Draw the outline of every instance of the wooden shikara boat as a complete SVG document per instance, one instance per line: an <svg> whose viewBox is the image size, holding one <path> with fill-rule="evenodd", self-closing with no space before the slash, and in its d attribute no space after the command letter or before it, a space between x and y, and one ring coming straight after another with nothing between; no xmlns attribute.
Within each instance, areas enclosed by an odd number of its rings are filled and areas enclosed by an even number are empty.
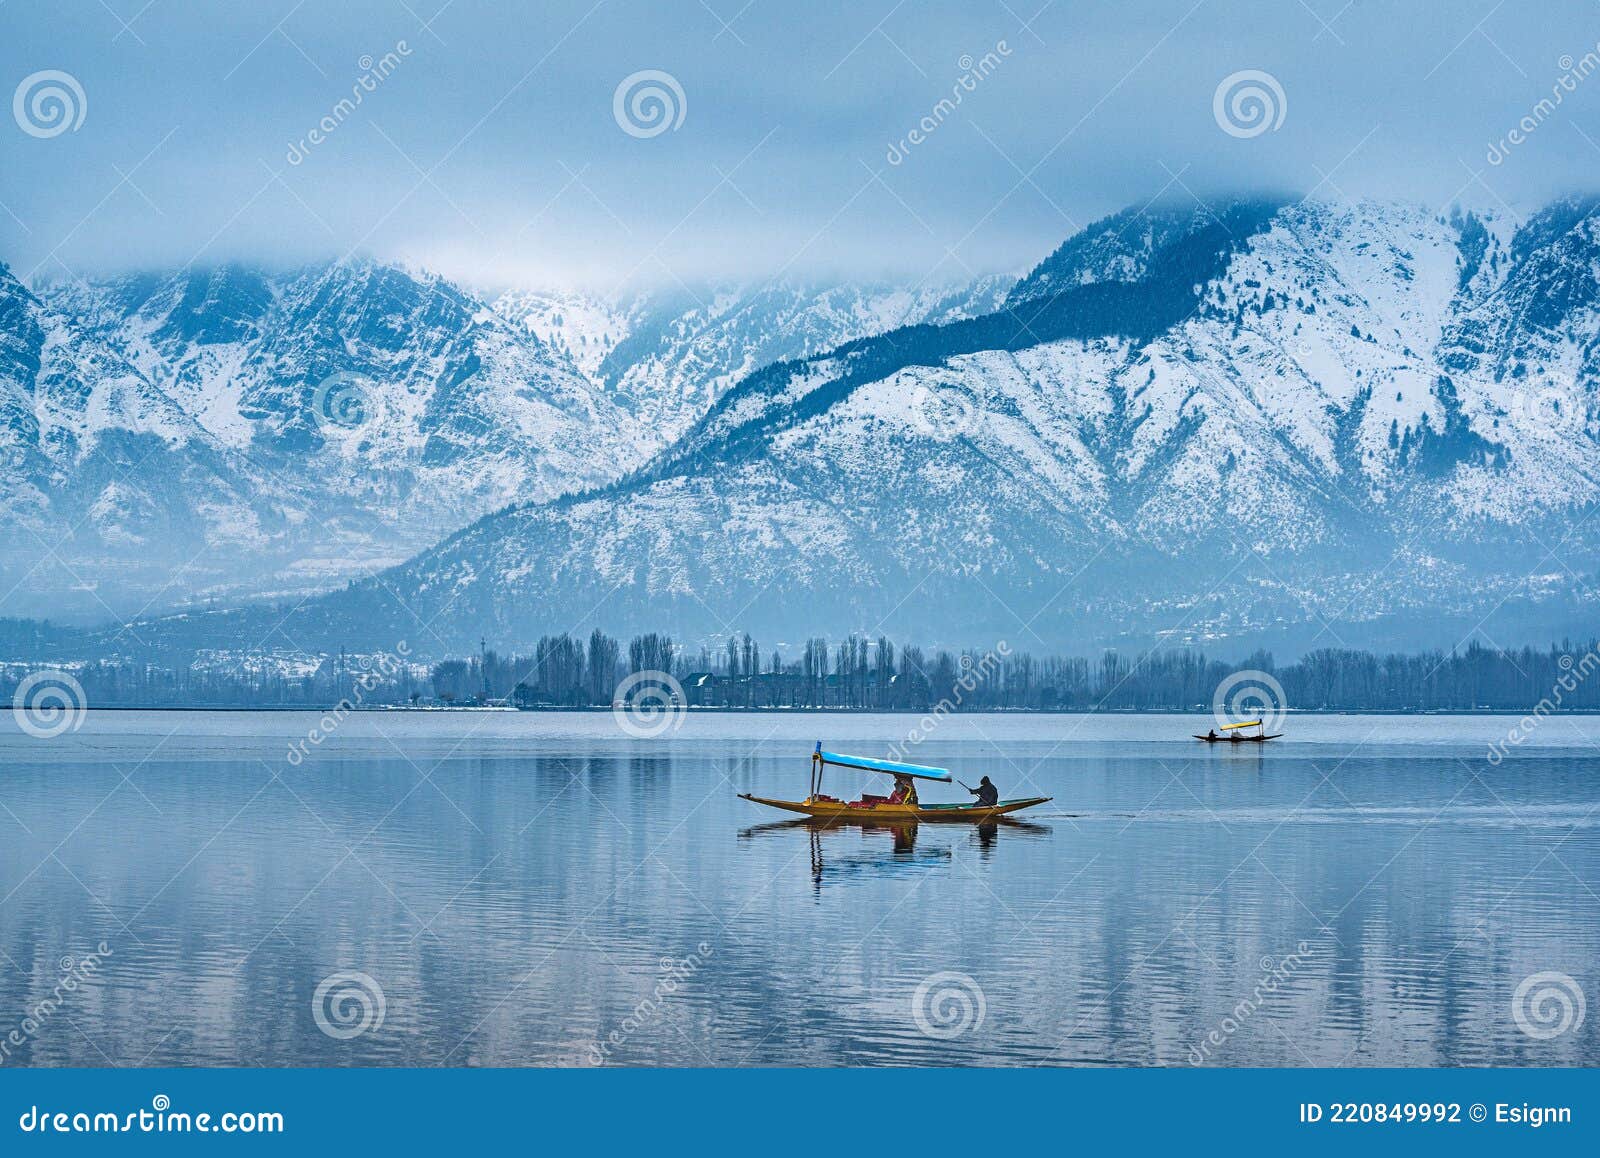
<svg viewBox="0 0 1600 1158"><path fill-rule="evenodd" d="M1264 724L1262 720L1252 720L1223 726L1220 731L1227 734L1194 734L1194 738L1209 743L1260 743L1282 737L1283 733L1264 734ZM1246 735L1235 730L1256 726L1260 730L1256 735Z"/></svg>
<svg viewBox="0 0 1600 1158"><path fill-rule="evenodd" d="M740 793L741 798L763 805L837 823L974 822L985 822L1050 801L1050 797L1033 797L1002 800L993 805L967 804L926 804L919 802L893 803L884 798L868 797L859 802L847 802L822 794L821 787L824 770L829 765L883 773L903 777L949 783L954 779L949 770L824 752L819 743L813 755L810 792L804 801L789 801Z"/></svg>
<svg viewBox="0 0 1600 1158"><path fill-rule="evenodd" d="M875 824L911 821L926 822L958 821L983 822L1047 802L1052 798L1038 797L1003 800L991 808L967 803L925 805L883 804L860 805L839 801L811 798L804 801L786 801L740 793L741 798L767 806L812 817L850 823Z"/></svg>

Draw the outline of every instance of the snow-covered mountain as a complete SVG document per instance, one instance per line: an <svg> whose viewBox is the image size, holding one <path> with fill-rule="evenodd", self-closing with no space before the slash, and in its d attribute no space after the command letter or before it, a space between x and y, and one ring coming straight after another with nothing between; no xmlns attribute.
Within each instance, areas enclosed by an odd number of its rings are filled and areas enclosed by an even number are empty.
<svg viewBox="0 0 1600 1158"><path fill-rule="evenodd" d="M238 457L113 344L76 326L61 310L37 298L0 267L0 498L8 515L0 527L0 580L8 593L4 607L11 614L41 607L56 613L67 603L96 606L108 570L137 584L154 583L175 570L169 559L187 543L189 560L196 544L216 544L219 550L258 551L287 519L279 495L253 486ZM141 568L141 555L159 556L160 563Z"/></svg>
<svg viewBox="0 0 1600 1158"><path fill-rule="evenodd" d="M607 304L570 295L510 294L496 308L446 279L362 260L279 273L236 265L26 288L0 266L0 436L5 456L4 498L15 517L0 534L0 584L11 591L0 613L101 617L178 604L202 594L234 600L253 594L308 592L397 563L489 511L609 482L640 465L701 414L739 374L774 357L804 354L903 320L988 308L1009 283L999 278L961 294L852 290L836 287L706 291L679 301L645 298Z"/></svg>
<svg viewBox="0 0 1600 1158"><path fill-rule="evenodd" d="M1594 530L1588 521L1600 484L1595 352L1600 339L1600 233L1594 200L1565 200L1522 222L1402 205L1241 200L1117 214L1070 240L1014 288L1003 310L897 329L768 366L744 377L649 464L607 487L489 516L391 573L307 608L308 623L359 623L374 634L399 633L414 613L454 647L484 631L509 642L567 628L662 628L693 638L746 628L775 643L848 628L966 644L999 637L1038 647L1109 638L1127 630L1159 638L1236 639L1294 630L1302 642L1450 642L1513 615L1541 633L1593 615ZM610 321L587 333L623 333Z"/></svg>
<svg viewBox="0 0 1600 1158"><path fill-rule="evenodd" d="M5 537L3 564L7 577L50 572L49 582L22 583L5 610L28 610L32 588L59 614L73 585L102 613L209 590L302 590L394 563L478 515L517 499L543 498L604 481L646 457L657 444L561 355L443 279L358 260L279 276L237 266L29 289L0 272L0 339L11 353L0 373L11 488L22 516Z"/></svg>
<svg viewBox="0 0 1600 1158"><path fill-rule="evenodd" d="M786 281L643 293L620 300L579 295L524 292L506 294L496 301L496 309L569 357L600 388L662 439L662 446L679 436L732 386L755 370L773 363L812 356L844 342L914 324L944 322L988 313L999 307L1015 279L993 274L962 287L814 284Z"/></svg>

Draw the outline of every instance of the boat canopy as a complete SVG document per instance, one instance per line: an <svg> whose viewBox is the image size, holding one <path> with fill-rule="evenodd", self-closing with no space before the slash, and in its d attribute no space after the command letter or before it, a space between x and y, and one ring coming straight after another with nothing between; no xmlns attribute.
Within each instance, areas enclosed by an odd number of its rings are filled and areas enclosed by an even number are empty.
<svg viewBox="0 0 1600 1158"><path fill-rule="evenodd" d="M816 754L824 764L913 777L949 783L953 778L951 772L947 769L916 765L822 751L819 743Z"/></svg>
<svg viewBox="0 0 1600 1158"><path fill-rule="evenodd" d="M1248 727L1254 727L1261 726L1262 720L1256 719L1222 726L1220 730L1225 731Z"/></svg>

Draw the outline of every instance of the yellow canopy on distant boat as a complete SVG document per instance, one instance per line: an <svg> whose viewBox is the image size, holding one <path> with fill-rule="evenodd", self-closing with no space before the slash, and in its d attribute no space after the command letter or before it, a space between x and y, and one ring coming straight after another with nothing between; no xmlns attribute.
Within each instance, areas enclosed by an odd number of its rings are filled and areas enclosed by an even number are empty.
<svg viewBox="0 0 1600 1158"><path fill-rule="evenodd" d="M1260 719L1231 724L1222 726L1221 731L1227 731L1246 727L1259 726L1263 723Z"/></svg>

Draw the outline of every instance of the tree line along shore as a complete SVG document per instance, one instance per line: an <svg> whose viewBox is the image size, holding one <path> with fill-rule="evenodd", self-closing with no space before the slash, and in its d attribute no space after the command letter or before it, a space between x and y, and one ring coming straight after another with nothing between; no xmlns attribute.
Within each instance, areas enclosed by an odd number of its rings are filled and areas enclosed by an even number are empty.
<svg viewBox="0 0 1600 1158"><path fill-rule="evenodd" d="M1037 655L1002 644L980 649L935 649L854 635L835 642L816 636L792 651L763 647L747 634L729 638L720 648L685 649L663 633L646 633L624 643L597 629L588 636L546 635L526 655L483 648L478 655L423 663L396 652L211 656L182 667L112 658L63 663L15 662L0 666L0 694L10 699L33 671L57 670L77 685L87 706L276 708L350 706L601 708L642 697L699 708L894 711L971 711L1210 710L1220 689L1247 684L1256 701L1284 709L1348 711L1522 711L1541 704L1552 710L1600 710L1600 681L1588 679L1600 662L1600 641L1501 650L1473 643L1463 649L1383 654L1344 648L1316 649L1282 666L1266 651L1228 662L1185 647L1129 654L1108 649L1096 657Z"/></svg>

